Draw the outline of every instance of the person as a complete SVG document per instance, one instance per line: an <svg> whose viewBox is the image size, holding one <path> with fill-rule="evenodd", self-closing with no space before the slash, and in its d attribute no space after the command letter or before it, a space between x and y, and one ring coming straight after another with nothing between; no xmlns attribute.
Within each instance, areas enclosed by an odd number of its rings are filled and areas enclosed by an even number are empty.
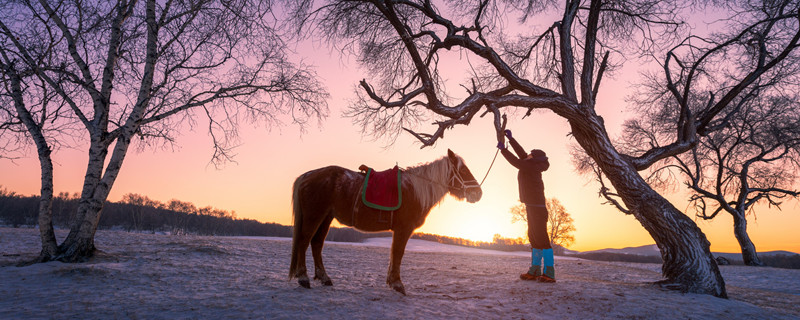
<svg viewBox="0 0 800 320"><path fill-rule="evenodd" d="M535 148L528 154L518 142L514 139L510 130L504 130L503 134L498 131L498 148L509 163L518 169L519 198L521 202L525 204L528 227L528 236L531 246L531 266L528 271L519 277L524 280L534 280L542 282L555 282L554 259L553 252L547 232L547 224L548 214L544 192L544 186L541 173L549 168L549 163L545 152ZM507 150L504 140L506 136L516 155ZM542 270L542 262L544 262L544 267Z"/></svg>

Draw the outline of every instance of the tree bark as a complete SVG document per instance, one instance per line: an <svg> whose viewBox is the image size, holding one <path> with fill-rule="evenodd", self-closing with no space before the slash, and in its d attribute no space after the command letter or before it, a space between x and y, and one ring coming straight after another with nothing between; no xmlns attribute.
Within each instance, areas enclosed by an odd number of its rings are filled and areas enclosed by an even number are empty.
<svg viewBox="0 0 800 320"><path fill-rule="evenodd" d="M93 241L104 204L118 175L130 145L130 140L135 128L127 127L117 140L110 160L104 171L102 166L105 161L108 147L103 145L103 141L93 141L92 152L84 181L84 190L77 211L77 216L73 223L69 234L59 248L58 260L66 262L80 262L92 257L96 249Z"/></svg>
<svg viewBox="0 0 800 320"><path fill-rule="evenodd" d="M11 88L10 92L14 101L15 108L19 119L25 126L37 148L37 152L40 163L41 175L40 198L38 210L38 220L40 235L42 242L42 249L36 261L45 262L51 260L57 252L57 244L52 223L53 183L53 166L51 156L52 150L48 144L41 127L34 119L33 116L26 107L23 97L22 84L22 80L12 64L8 66L6 71L10 80Z"/></svg>
<svg viewBox="0 0 800 320"><path fill-rule="evenodd" d="M124 124L113 137L107 132L111 90L115 76L113 70L119 57L119 48L122 34L121 27L123 22L133 12L120 9L116 18L109 45L100 94L94 97L95 116L99 121L99 125L88 128L92 134L89 154L89 162L84 180L84 184L76 218L73 223L69 234L59 248L60 253L58 259L67 262L83 261L93 256L96 249L93 241L99 222L103 206L118 175L128 150L131 138L138 129L151 93L157 47L157 34L155 22L155 1L150 0L146 5L147 38L146 49L147 55L143 76L136 103ZM110 160L104 169L104 165L108 154L108 148L115 137L116 141Z"/></svg>
<svg viewBox="0 0 800 320"><path fill-rule="evenodd" d="M38 212L38 223L42 245L42 249L37 260L41 262L51 261L56 255L58 251L57 241L54 232L52 213L53 195L53 166L51 156L51 150L47 145L42 136L41 139L44 143L37 142L37 148L39 156L41 171L41 179L40 198Z"/></svg>
<svg viewBox="0 0 800 320"><path fill-rule="evenodd" d="M737 214L732 214L734 222L734 234L740 246L744 264L750 266L764 266L763 262L758 258L756 249L747 232L747 220L743 213L740 215L737 211Z"/></svg>
<svg viewBox="0 0 800 320"><path fill-rule="evenodd" d="M687 292L709 294L719 297L727 298L725 284L710 250L710 244L705 235L694 222L648 185L632 164L624 159L613 146L604 128L602 118L598 116L589 108L581 108L578 115L566 115L569 121L575 138L583 148L594 160L614 187L628 209L654 239L661 252L663 261L662 272L667 279L659 283L663 286Z"/></svg>
<svg viewBox="0 0 800 320"><path fill-rule="evenodd" d="M106 198L100 197L99 188L103 171L103 167L108 151L107 147L99 134L94 134L91 138L91 145L89 151L89 159L84 179L84 183L75 218L70 225L70 231L67 237L59 247L59 253L56 259L65 262L80 262L92 257L96 249L93 241L102 208Z"/></svg>

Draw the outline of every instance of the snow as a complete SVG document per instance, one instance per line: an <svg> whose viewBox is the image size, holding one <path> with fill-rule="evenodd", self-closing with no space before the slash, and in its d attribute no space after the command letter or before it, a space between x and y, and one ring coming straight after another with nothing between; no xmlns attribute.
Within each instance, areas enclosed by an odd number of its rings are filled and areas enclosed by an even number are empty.
<svg viewBox="0 0 800 320"><path fill-rule="evenodd" d="M37 229L0 228L0 319L73 319L193 319L197 318L270 319L434 319L447 318L470 319L581 319L614 318L681 319L797 319L800 315L800 270L735 266L721 266L730 299L665 290L650 283L660 280L660 265L593 261L556 257L557 284L548 284L518 280L518 275L526 270L530 262L526 253L506 253L444 245L417 240L411 241L404 257L401 273L408 295L404 296L390 289L385 283L390 238L372 239L365 244L327 243L323 255L329 275L333 278L334 286L325 287L314 281L310 291L287 279L291 240L284 238L182 236L137 234L118 231L97 231L96 244L101 251L91 262L76 264L53 262L16 267L17 262L35 257L40 247ZM64 232L58 231L59 238L63 240ZM309 252L307 262L313 267Z"/></svg>

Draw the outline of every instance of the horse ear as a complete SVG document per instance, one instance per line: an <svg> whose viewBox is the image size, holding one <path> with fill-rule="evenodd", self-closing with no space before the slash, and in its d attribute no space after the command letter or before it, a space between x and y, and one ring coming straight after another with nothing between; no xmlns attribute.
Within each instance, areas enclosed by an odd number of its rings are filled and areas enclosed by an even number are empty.
<svg viewBox="0 0 800 320"><path fill-rule="evenodd" d="M452 150L448 149L448 157L453 161L454 161L455 164L457 159L457 158L455 154Z"/></svg>

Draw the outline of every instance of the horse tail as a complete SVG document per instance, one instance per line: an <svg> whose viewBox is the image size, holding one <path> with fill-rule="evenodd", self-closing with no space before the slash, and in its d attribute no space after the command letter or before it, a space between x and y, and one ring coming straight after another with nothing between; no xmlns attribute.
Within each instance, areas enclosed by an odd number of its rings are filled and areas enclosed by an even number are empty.
<svg viewBox="0 0 800 320"><path fill-rule="evenodd" d="M293 235L290 266L289 273L289 278L290 280L295 277L295 273L298 265L298 240L301 234L303 213L301 209L299 195L300 197L300 190L304 187L307 174L303 174L294 181L293 188L292 198L293 230Z"/></svg>

